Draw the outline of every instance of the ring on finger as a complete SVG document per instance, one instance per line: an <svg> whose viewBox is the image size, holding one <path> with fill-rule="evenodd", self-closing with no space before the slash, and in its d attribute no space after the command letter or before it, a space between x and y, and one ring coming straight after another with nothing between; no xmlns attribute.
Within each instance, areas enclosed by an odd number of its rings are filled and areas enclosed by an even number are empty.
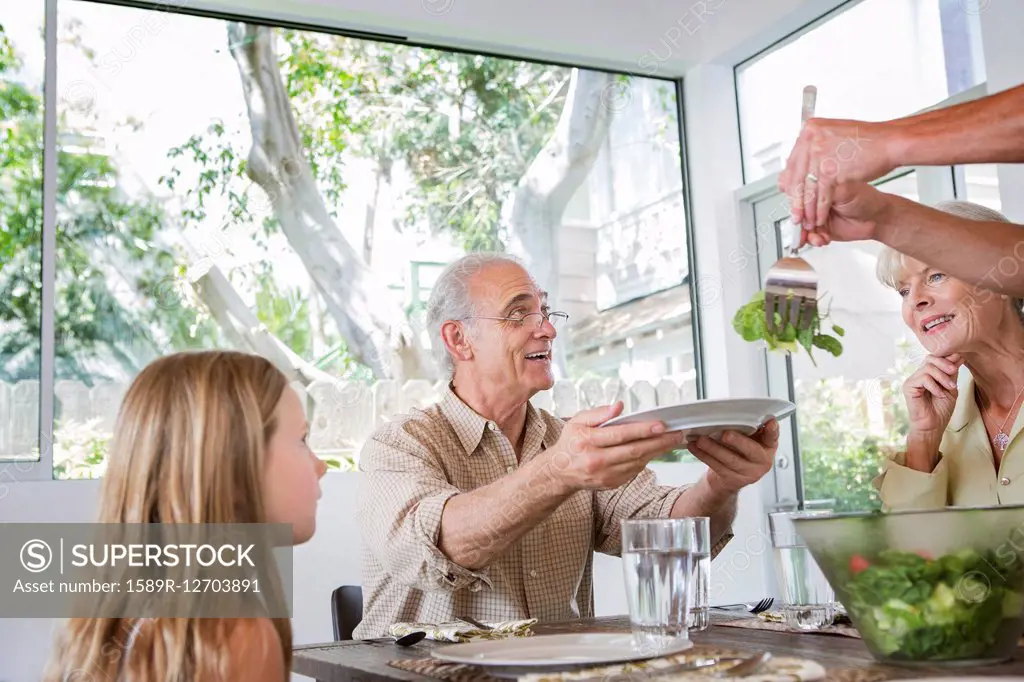
<svg viewBox="0 0 1024 682"><path fill-rule="evenodd" d="M808 172L806 176L806 180L810 182L815 183L819 180L818 179L814 173L813 173Z"/></svg>

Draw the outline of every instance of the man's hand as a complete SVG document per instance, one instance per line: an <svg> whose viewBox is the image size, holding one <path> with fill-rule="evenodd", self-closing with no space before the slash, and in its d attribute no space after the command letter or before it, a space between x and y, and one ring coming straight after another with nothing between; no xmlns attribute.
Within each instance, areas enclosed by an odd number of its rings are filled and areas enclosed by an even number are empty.
<svg viewBox="0 0 1024 682"><path fill-rule="evenodd" d="M834 241L858 241L876 239L880 223L891 222L891 215L894 205L898 198L893 195L882 192L867 183L852 182L837 186L832 207L824 226L813 231L803 233L807 242L814 246L824 246Z"/></svg>
<svg viewBox="0 0 1024 682"><path fill-rule="evenodd" d="M659 421L650 421L604 427L599 426L622 413L623 405L620 400L613 405L596 408L579 413L566 424L557 443L545 453L553 477L570 493L585 489L612 489L627 483L643 470L652 459L682 446L685 441L685 432L666 432L665 424Z"/></svg>
<svg viewBox="0 0 1024 682"><path fill-rule="evenodd" d="M806 122L779 178L779 187L790 199L793 223L808 230L825 225L837 187L846 182L867 182L881 177L896 167L892 150L893 128L886 124L849 120L813 118Z"/></svg>
<svg viewBox="0 0 1024 682"><path fill-rule="evenodd" d="M771 419L749 437L734 431L724 431L720 441L704 436L688 439L690 453L710 467L706 479L710 489L719 494L730 495L738 493L742 488L758 481L771 469L779 441L779 428L777 420Z"/></svg>

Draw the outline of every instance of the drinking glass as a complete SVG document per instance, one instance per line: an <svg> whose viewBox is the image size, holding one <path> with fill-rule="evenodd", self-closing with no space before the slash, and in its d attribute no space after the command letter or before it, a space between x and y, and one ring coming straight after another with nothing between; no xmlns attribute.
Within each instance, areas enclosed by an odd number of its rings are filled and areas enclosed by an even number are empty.
<svg viewBox="0 0 1024 682"><path fill-rule="evenodd" d="M831 624L834 620L836 601L833 589L818 566L806 545L795 531L793 519L802 517L830 515L830 511L800 511L768 514L775 566L781 598L781 611L785 623L791 627L803 630L815 630Z"/></svg>
<svg viewBox="0 0 1024 682"><path fill-rule="evenodd" d="M695 525L693 519L660 519L656 520L625 520L621 522L623 567L632 632L637 646L646 651L657 651L672 645L680 638L688 638L688 619Z"/></svg>
<svg viewBox="0 0 1024 682"><path fill-rule="evenodd" d="M711 552L710 517L690 517L694 524L694 540L692 550L692 563L690 585L690 609L688 619L688 629L702 631L707 629L709 625L709 599Z"/></svg>

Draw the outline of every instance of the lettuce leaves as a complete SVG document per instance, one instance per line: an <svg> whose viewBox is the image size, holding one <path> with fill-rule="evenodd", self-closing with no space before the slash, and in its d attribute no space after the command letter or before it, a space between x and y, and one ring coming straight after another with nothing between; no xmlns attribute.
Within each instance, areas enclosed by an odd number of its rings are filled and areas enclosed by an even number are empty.
<svg viewBox="0 0 1024 682"><path fill-rule="evenodd" d="M1020 566L1013 566L1006 574L995 570L995 555L966 550L935 559L912 552L886 550L845 582L843 600L848 610L859 615L858 625L864 638L884 654L908 660L950 660L988 657L1003 635L1007 620L1020 620L1024 604L1024 595L1014 588L1021 584Z"/></svg>
<svg viewBox="0 0 1024 682"><path fill-rule="evenodd" d="M797 352L801 346L805 349L813 364L817 364L813 355L813 349L817 348L837 357L843 352L843 346L839 338L845 335L843 327L831 324L831 334L822 330L822 324L827 315L815 314L809 328L798 332L792 324L787 324L780 334L769 333L765 318L765 297L763 289L754 294L751 300L737 311L733 319L733 329L745 340L751 342L764 341L770 351ZM781 317L776 311L775 316L777 326L781 326Z"/></svg>

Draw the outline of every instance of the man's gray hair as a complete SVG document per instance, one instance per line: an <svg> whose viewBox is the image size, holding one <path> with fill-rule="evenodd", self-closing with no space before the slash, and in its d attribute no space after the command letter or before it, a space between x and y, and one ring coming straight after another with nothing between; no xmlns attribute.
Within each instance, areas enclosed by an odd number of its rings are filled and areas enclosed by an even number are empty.
<svg viewBox="0 0 1024 682"><path fill-rule="evenodd" d="M1009 219L1000 212L985 206L967 201L956 200L940 202L933 207L943 212L969 220L1002 222L1011 223ZM898 290L899 286L899 279L902 268L903 254L893 248L885 246L879 254L876 267L876 274L880 282L889 287ZM1012 303L1024 322L1024 299L1015 298Z"/></svg>
<svg viewBox="0 0 1024 682"><path fill-rule="evenodd" d="M427 306L426 317L431 340L431 349L438 366L442 371L443 375L449 378L454 375L454 363L441 336L441 326L449 320L462 320L480 313L470 295L469 286L471 278L490 265L507 263L524 266L520 259L510 254L490 252L474 252L464 256L446 266L434 284Z"/></svg>

